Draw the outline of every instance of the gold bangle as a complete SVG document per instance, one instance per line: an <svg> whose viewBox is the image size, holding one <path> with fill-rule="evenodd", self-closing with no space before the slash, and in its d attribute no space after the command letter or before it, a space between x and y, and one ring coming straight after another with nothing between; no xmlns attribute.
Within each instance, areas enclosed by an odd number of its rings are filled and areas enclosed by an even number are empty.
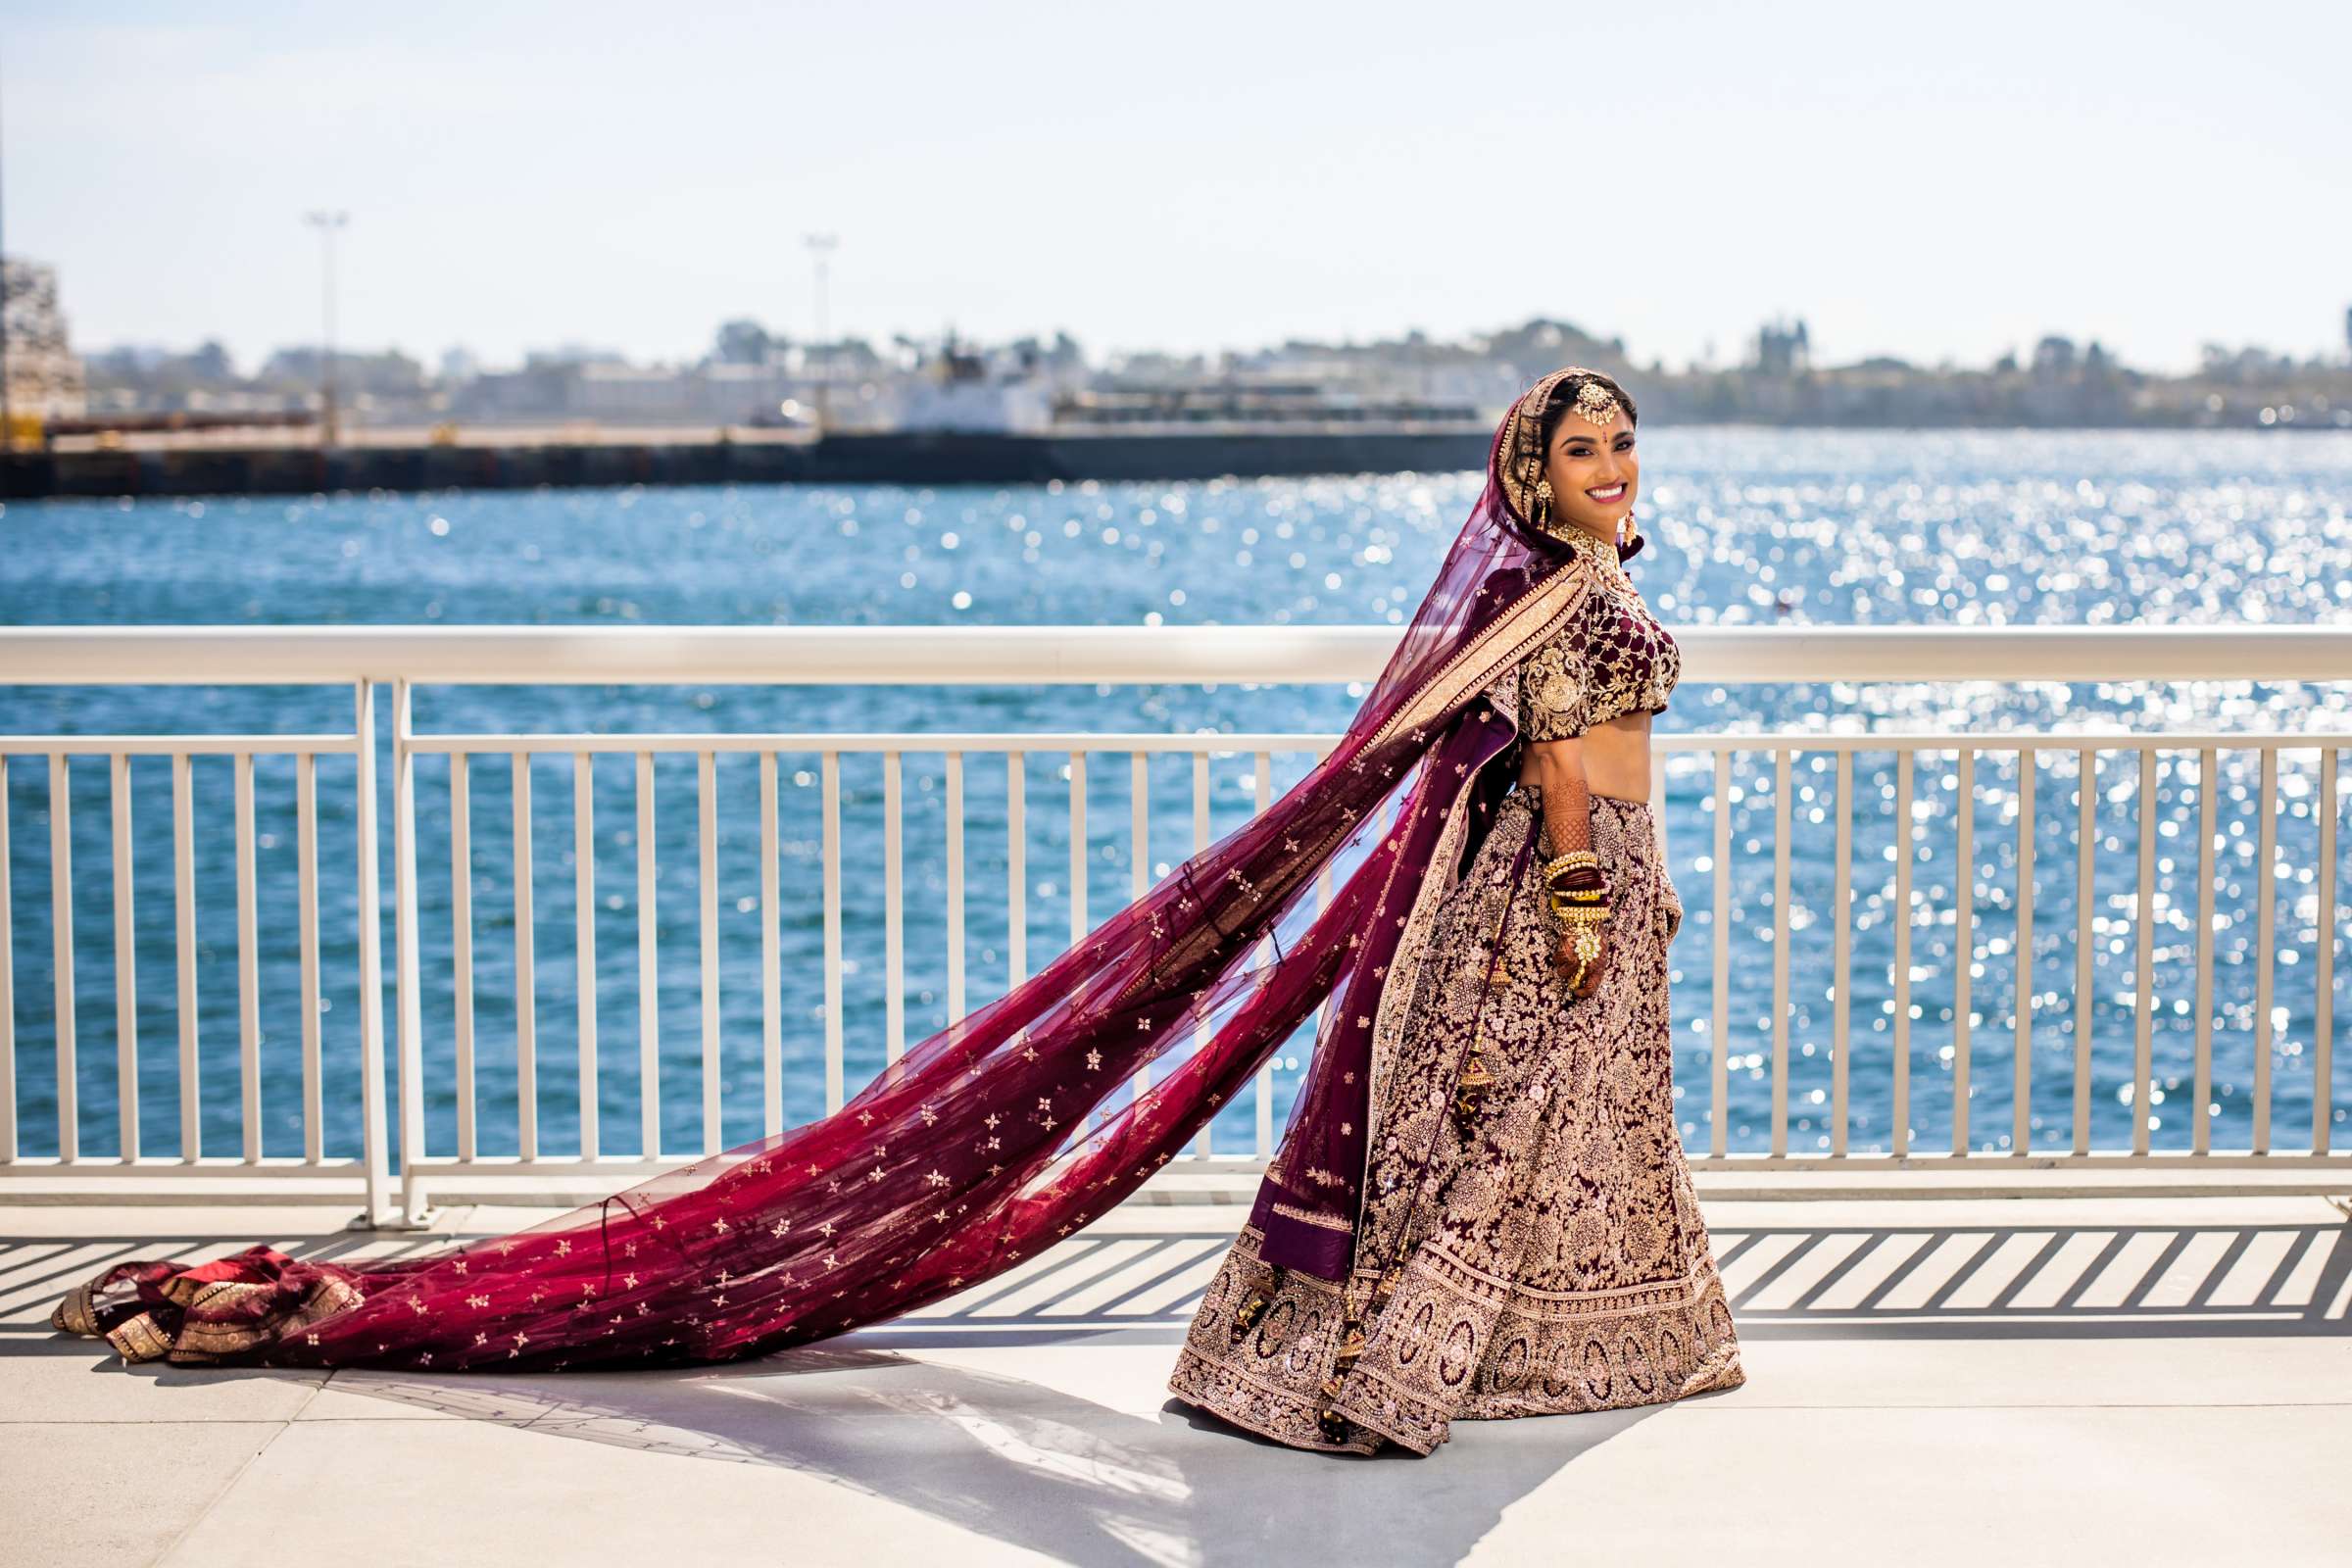
<svg viewBox="0 0 2352 1568"><path fill-rule="evenodd" d="M1588 849L1567 852L1545 862L1543 868L1543 876L1547 882L1568 871L1583 868L1599 869L1599 860L1595 853Z"/></svg>

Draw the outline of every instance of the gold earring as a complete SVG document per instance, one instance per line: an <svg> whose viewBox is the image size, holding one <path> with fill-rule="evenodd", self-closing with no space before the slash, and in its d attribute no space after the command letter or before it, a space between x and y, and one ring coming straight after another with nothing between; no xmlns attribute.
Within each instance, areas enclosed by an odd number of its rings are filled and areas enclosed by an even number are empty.
<svg viewBox="0 0 2352 1568"><path fill-rule="evenodd" d="M1548 515L1552 493L1547 477L1539 478L1534 488L1534 495L1540 515L1538 521L1544 515Z"/></svg>

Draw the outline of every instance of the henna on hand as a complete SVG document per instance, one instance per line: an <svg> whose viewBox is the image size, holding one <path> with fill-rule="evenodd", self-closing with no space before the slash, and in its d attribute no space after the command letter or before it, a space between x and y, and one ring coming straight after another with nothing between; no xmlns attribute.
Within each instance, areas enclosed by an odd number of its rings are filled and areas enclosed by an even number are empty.
<svg viewBox="0 0 2352 1568"><path fill-rule="evenodd" d="M1543 822L1549 859L1591 847L1591 799L1580 767L1572 771L1564 769L1544 781L1542 800Z"/></svg>
<svg viewBox="0 0 2352 1568"><path fill-rule="evenodd" d="M1600 951L1586 966L1582 982L1572 986L1571 996L1579 1001L1589 998L1597 991L1609 963L1610 948L1607 928L1604 924L1595 931ZM1574 977L1578 967L1576 952L1576 933L1573 929L1564 933L1554 956L1554 962L1563 975Z"/></svg>

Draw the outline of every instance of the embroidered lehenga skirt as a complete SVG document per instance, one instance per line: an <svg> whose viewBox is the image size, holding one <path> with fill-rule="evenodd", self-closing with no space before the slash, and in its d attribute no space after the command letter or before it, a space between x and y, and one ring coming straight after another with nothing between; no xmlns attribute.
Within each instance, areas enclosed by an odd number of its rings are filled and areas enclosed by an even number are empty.
<svg viewBox="0 0 2352 1568"><path fill-rule="evenodd" d="M1559 933L1544 907L1539 792L1524 786L1506 796L1470 868L1438 905L1394 1052L1376 1060L1367 1193L1349 1280L1338 1284L1263 1264L1256 1230L1246 1228L1207 1289L1168 1387L1186 1402L1296 1446L1369 1453L1385 1439L1425 1454L1448 1438L1450 1421L1587 1411L1664 1401L1743 1382L1737 1339L1674 1121L1666 949L1682 917L1645 805L1594 796L1592 840L1614 888L1609 965L1595 995L1573 1001L1552 958ZM1464 1070L1474 1053L1491 1082L1467 1115L1455 1111ZM1338 1365L1341 1336L1351 1321L1365 1337L1352 1365Z"/></svg>

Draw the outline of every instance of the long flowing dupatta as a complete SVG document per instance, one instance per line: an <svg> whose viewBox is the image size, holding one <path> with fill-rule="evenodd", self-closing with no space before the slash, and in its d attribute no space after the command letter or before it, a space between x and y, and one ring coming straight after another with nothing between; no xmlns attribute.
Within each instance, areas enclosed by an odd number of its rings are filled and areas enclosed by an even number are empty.
<svg viewBox="0 0 2352 1568"><path fill-rule="evenodd" d="M1498 428L1484 491L1382 674L1338 746L1280 801L1175 870L1030 980L926 1039L827 1118L723 1152L523 1231L376 1265L312 1264L260 1246L198 1268L170 1261L123 1263L73 1292L52 1314L57 1328L106 1336L126 1358L303 1365L559 1369L714 1361L761 1353L902 1314L999 1273L1099 1217L1168 1161L1329 996L1311 1066L1255 1207L1271 1259L1336 1279L1348 1268L1360 1194L1376 1021L1406 928L1474 849L1471 802L1505 785L1484 767L1516 739L1508 709L1482 696L1580 606L1587 573L1522 519L1535 414L1563 370L1538 384ZM1140 1068L1201 1034L1206 1037L1148 1090L1107 1108ZM1328 863L1360 856L1323 911L1311 914L1301 896Z"/></svg>

